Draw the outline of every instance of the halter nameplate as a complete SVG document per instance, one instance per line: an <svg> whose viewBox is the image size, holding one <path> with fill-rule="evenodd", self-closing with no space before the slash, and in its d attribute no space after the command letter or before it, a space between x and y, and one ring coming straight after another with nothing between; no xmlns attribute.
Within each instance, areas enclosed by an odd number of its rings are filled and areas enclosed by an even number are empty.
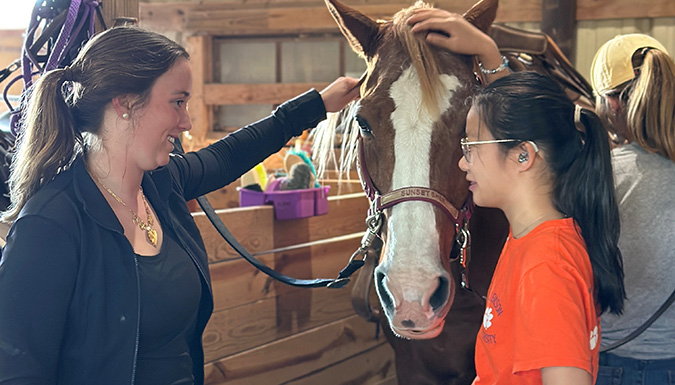
<svg viewBox="0 0 675 385"><path fill-rule="evenodd" d="M460 212L442 195L434 190L425 187L413 186L405 187L394 190L382 196L377 196L375 206L378 211L406 201L425 201L436 205L442 209L456 221Z"/></svg>
<svg viewBox="0 0 675 385"><path fill-rule="evenodd" d="M397 189L386 194L382 195L372 181L365 162L365 155L362 136L358 138L358 148L357 171L364 191L371 202L372 206L369 212L372 215L385 209L406 201L425 201L436 205L449 215L456 227L461 226L470 219L473 208L473 203L470 195L460 211L453 205L440 193L427 187L415 186L410 186Z"/></svg>

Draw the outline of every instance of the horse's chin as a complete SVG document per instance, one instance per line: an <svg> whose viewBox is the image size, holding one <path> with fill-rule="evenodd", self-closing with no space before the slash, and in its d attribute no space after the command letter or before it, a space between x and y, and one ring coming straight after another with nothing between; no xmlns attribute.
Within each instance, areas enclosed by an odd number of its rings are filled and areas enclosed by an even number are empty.
<svg viewBox="0 0 675 385"><path fill-rule="evenodd" d="M441 333L443 329L445 324L445 320L443 318L439 323L435 325L430 328L424 330L402 329L397 328L390 325L392 330L396 336L406 339L419 340L431 339L437 337Z"/></svg>

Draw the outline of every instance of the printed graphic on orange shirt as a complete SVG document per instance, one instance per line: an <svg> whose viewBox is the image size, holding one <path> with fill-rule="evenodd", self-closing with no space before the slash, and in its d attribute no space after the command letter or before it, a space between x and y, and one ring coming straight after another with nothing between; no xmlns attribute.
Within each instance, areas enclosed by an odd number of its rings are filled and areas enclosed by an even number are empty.
<svg viewBox="0 0 675 385"><path fill-rule="evenodd" d="M498 317L503 311L503 309L497 293L492 293L490 296L489 301L492 305Z"/></svg>
<svg viewBox="0 0 675 385"><path fill-rule="evenodd" d="M491 307L487 307L484 314L483 321L483 326L486 330L492 325L491 321L494 316L492 313L492 309Z"/></svg>
<svg viewBox="0 0 675 385"><path fill-rule="evenodd" d="M488 334L487 331L493 324L493 319L496 315L498 317L502 314L503 310L501 303L497 294L492 292L488 300L488 306L486 307L483 319L483 328L481 331L481 337L483 341L487 344L496 344L496 334Z"/></svg>
<svg viewBox="0 0 675 385"><path fill-rule="evenodd" d="M590 332L590 349L593 350L596 348L598 340L598 326L596 325L594 329Z"/></svg>

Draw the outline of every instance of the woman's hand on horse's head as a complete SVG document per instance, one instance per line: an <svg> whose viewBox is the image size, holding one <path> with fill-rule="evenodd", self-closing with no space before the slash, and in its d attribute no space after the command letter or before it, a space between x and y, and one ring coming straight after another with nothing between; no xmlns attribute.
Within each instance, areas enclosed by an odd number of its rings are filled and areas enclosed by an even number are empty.
<svg viewBox="0 0 675 385"><path fill-rule="evenodd" d="M467 55L476 55L486 68L497 68L501 62L501 55L493 39L468 21L461 15L434 8L416 10L413 16L407 22L412 26L411 30L415 33L425 33L427 42L455 53Z"/></svg>
<svg viewBox="0 0 675 385"><path fill-rule="evenodd" d="M360 96L360 90L358 86L359 79L348 77L340 77L323 90L320 92L325 106L326 112L337 112L343 109L346 105Z"/></svg>

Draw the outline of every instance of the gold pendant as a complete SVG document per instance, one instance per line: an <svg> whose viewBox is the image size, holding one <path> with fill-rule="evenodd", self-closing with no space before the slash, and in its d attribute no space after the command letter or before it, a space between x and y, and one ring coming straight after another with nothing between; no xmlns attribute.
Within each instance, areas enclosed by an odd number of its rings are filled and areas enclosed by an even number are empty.
<svg viewBox="0 0 675 385"><path fill-rule="evenodd" d="M146 235L149 242L155 247L157 246L157 242L158 238L156 230L155 230L151 228L147 228L146 231Z"/></svg>

